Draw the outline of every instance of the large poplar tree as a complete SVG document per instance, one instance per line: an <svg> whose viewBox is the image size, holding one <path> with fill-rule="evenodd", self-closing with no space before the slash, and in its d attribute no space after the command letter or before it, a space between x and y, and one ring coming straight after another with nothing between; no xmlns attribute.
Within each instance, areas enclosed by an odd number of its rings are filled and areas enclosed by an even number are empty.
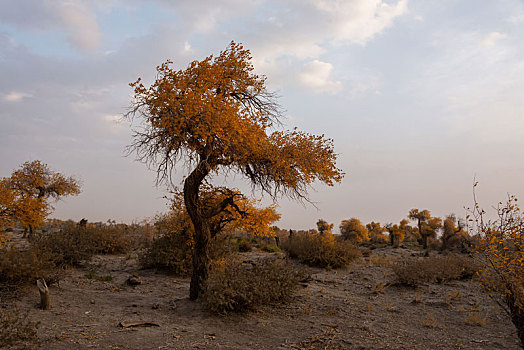
<svg viewBox="0 0 524 350"><path fill-rule="evenodd" d="M193 270L190 289L190 299L197 299L207 278L209 265L208 248L214 218L225 210L238 210L234 204L239 192L222 191L223 199L211 206L202 200L202 188L209 185L208 179L222 171L238 173L248 180L254 188L270 194L273 198L284 195L294 199L307 199L307 190L313 182L319 181L331 186L342 180L343 172L335 166L336 157L331 139L302 132L295 129L288 131L279 130L281 111L275 96L266 89L265 77L254 74L250 53L239 44L231 42L229 46L216 57L212 55L200 61L193 61L185 70L173 70L169 60L157 67L157 78L150 87L144 86L140 78L130 85L134 88L134 98L131 109L127 116L140 123L140 128L136 129L129 149L137 154L138 159L157 171L157 184L163 183L171 185L171 174L175 166L184 165L188 173L184 180L183 192L185 206L194 228Z"/></svg>

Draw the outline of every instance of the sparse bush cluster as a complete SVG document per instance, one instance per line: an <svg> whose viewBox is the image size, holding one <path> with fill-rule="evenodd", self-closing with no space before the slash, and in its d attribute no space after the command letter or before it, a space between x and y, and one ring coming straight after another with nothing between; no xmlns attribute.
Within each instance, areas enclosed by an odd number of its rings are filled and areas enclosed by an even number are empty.
<svg viewBox="0 0 524 350"><path fill-rule="evenodd" d="M295 258L304 263L310 266L314 266L328 268L339 268L347 266L348 264L361 256L360 250L349 241L337 241L333 235L329 233L320 234L308 233L303 232L292 236L282 242L283 249L286 250L291 258Z"/></svg>
<svg viewBox="0 0 524 350"><path fill-rule="evenodd" d="M215 313L222 314L252 310L258 306L289 301L297 287L302 275L290 262L284 259L266 259L249 263L245 263L233 258L216 260L213 264L201 298L203 305L209 310Z"/></svg>
<svg viewBox="0 0 524 350"><path fill-rule="evenodd" d="M188 236L186 231L173 232L163 233L153 241L150 247L143 251L139 258L141 265L147 268L158 268L180 276L186 276L191 274L192 268L192 238ZM226 233L218 236L211 240L209 247L209 255L211 259L219 259L235 251L239 251L243 240L239 244L231 243L230 239Z"/></svg>
<svg viewBox="0 0 524 350"><path fill-rule="evenodd" d="M417 258L401 261L393 264L392 267L400 283L411 286L415 286L426 283L443 283L452 280L457 280L469 278L476 274L479 269L478 264L472 259L464 256L454 255L440 255L423 258Z"/></svg>
<svg viewBox="0 0 524 350"><path fill-rule="evenodd" d="M0 249L0 284L10 286L14 286L31 281L35 281L37 278L46 276L51 274L55 267L49 255L32 247L28 249L22 250L15 246L11 246L9 247L4 247Z"/></svg>
<svg viewBox="0 0 524 350"><path fill-rule="evenodd" d="M7 245L0 247L0 283L13 286L34 281L38 278L45 278L49 284L58 281L64 276L64 268L71 266L76 266L88 260L95 254L107 254L127 252L133 245L136 234L131 232L126 225L101 225L97 226L92 224L85 226L78 225L73 222L61 223L59 230L45 231L41 233L34 233L28 246L21 247L14 245Z"/></svg>
<svg viewBox="0 0 524 350"><path fill-rule="evenodd" d="M63 225L62 229L56 232L40 234L32 240L32 245L41 252L46 252L56 266L77 266L82 262L90 259L96 253L97 245L94 235L85 228L80 227L73 223Z"/></svg>
<svg viewBox="0 0 524 350"><path fill-rule="evenodd" d="M0 307L0 348L13 349L27 349L36 348L39 344L39 339L37 333L37 329L39 325L37 322L33 322L28 319L27 315L22 314L17 310L9 311Z"/></svg>
<svg viewBox="0 0 524 350"><path fill-rule="evenodd" d="M192 253L191 244L188 237L181 233L165 234L159 237L152 242L151 247L144 251L140 257L140 262L144 267L151 268L157 268L164 269L178 275L186 276L190 274L192 269L191 255Z"/></svg>

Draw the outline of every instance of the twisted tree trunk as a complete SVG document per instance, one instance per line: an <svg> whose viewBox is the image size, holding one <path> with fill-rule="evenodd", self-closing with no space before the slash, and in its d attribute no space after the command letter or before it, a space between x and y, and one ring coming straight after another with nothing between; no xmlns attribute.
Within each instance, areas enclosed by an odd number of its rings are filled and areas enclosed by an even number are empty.
<svg viewBox="0 0 524 350"><path fill-rule="evenodd" d="M199 189L202 182L209 172L209 167L205 161L200 161L198 165L186 179L184 183L184 200L187 211L193 224L195 233L194 240L195 240L192 258L193 269L190 286L190 300L196 300L201 293L208 276L209 264L209 259L208 246L210 238L210 227L209 220L204 214L199 204Z"/></svg>

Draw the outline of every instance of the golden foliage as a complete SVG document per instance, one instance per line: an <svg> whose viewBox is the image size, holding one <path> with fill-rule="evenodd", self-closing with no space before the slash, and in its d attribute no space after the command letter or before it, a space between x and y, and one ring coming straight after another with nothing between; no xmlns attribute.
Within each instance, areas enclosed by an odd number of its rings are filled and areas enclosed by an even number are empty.
<svg viewBox="0 0 524 350"><path fill-rule="evenodd" d="M343 220L339 226L341 234L345 240L349 240L355 243L363 242L370 240L369 235L369 231L357 218L353 218L348 220Z"/></svg>
<svg viewBox="0 0 524 350"><path fill-rule="evenodd" d="M205 185L200 188L199 206L203 212L209 212L215 208L221 206L217 214L210 218L211 234L212 238L222 231L234 232L238 230L247 233L257 236L270 237L275 235L275 231L273 228L273 223L279 220L281 215L275 211L277 206L273 204L262 208L258 207L259 201L245 197L238 190L221 187L213 187L209 185ZM193 224L186 209L184 201L184 196L182 192L174 192L171 207L171 211L168 215L167 223L169 231L174 232L184 232L192 242L194 234L194 229Z"/></svg>
<svg viewBox="0 0 524 350"><path fill-rule="evenodd" d="M524 345L524 221L517 197L510 195L505 203L499 202L497 208L497 219L493 221L485 219L485 211L480 208L476 201L474 209L470 210L471 215L466 216L469 222L481 237L478 249L486 264L480 274L482 284L495 296L502 295L504 303L508 306L508 311L517 330L520 340Z"/></svg>
<svg viewBox="0 0 524 350"><path fill-rule="evenodd" d="M467 231L464 229L462 221L456 219L455 215L451 214L444 219L442 227L442 250L457 250L466 251L470 243L470 237Z"/></svg>
<svg viewBox="0 0 524 350"><path fill-rule="evenodd" d="M136 152L137 159L157 169L157 182L170 184L171 174L175 166L181 162L188 168L188 175L184 181L184 201L187 212L195 229L193 258L194 266L190 292L190 299L197 299L207 275L208 265L207 249L209 238L231 223L242 223L243 228L256 234L267 234L264 223L260 232L260 220L270 221L273 213L257 211L249 213L250 203L234 190L219 188L207 193L204 185L209 176L233 172L249 180L254 189L259 189L275 198L279 195L285 195L297 199L307 199L307 190L312 183L318 180L330 186L341 181L344 173L335 166L336 158L332 140L323 136L313 135L296 130L287 131L275 130L280 125L281 111L274 95L266 90L265 77L254 74L250 52L235 42L231 42L228 47L217 56L211 55L200 61L192 61L185 70L173 70L169 60L157 67L156 79L150 87L144 86L140 78L130 85L134 90L134 97L131 109L127 115L131 119L139 116L139 127L133 135L133 142L128 149L129 153ZM207 195L209 202L203 200ZM236 209L228 212L228 208Z"/></svg>
<svg viewBox="0 0 524 350"><path fill-rule="evenodd" d="M400 243L404 239L405 235L405 229L404 220L400 221L400 226L396 224L387 224L386 227L389 233L390 244L394 246L394 247L398 247Z"/></svg>
<svg viewBox="0 0 524 350"><path fill-rule="evenodd" d="M319 219L316 224L317 225L317 229L320 234L329 233L331 234L334 226L334 224L330 224L326 221L322 219Z"/></svg>
<svg viewBox="0 0 524 350"><path fill-rule="evenodd" d="M212 55L200 61L194 61L184 70L173 70L169 60L157 67L157 80L149 87L145 87L140 78L130 85L134 88L134 103L129 116L141 116L145 130L135 133L130 150L136 151L140 160L156 165L160 180L167 180L174 163L183 157L188 167L205 160L206 172L217 172L221 166L237 170L249 179L252 184L273 195L278 191L300 198L304 197L307 186L318 180L330 185L341 181L344 173L335 166L336 156L334 152L332 140L298 131L270 131L273 127L279 125L280 109L275 102L275 96L266 90L265 77L254 74L250 53L239 44L231 42L229 46L216 57Z"/></svg>
<svg viewBox="0 0 524 350"><path fill-rule="evenodd" d="M10 177L0 179L0 229L15 222L19 222L22 226L31 230L42 225L45 219L51 212L54 208L50 203L50 199L58 199L64 196L73 195L78 195L80 192L80 186L77 180L72 177L66 177L59 173L50 170L47 165L37 160L30 162L25 162L20 169L14 170Z"/></svg>
<svg viewBox="0 0 524 350"><path fill-rule="evenodd" d="M437 231L442 225L442 219L436 217L432 217L429 210L424 210L420 211L417 209L411 209L408 215L408 218L417 222L418 230L421 237L421 242L424 249L428 248L428 239L437 237Z"/></svg>
<svg viewBox="0 0 524 350"><path fill-rule="evenodd" d="M368 230L369 235L371 243L376 243L381 244L386 243L388 242L388 238L385 233L387 230L386 228L382 227L380 223L372 221L365 226Z"/></svg>

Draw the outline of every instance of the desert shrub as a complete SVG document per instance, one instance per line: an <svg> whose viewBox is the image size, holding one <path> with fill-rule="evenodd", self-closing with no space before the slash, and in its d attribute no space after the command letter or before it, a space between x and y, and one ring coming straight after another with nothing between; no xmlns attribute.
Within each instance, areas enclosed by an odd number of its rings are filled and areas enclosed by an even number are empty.
<svg viewBox="0 0 524 350"><path fill-rule="evenodd" d="M258 306L289 301L297 287L302 274L287 259L265 259L251 263L245 263L233 258L216 260L213 264L201 298L203 305L209 310L215 313L224 314L231 312L241 312L255 309Z"/></svg>
<svg viewBox="0 0 524 350"><path fill-rule="evenodd" d="M79 226L73 223L70 223L63 226L60 231L51 233L44 233L33 239L32 243L35 248L50 255L56 266L74 266L78 265L82 262L88 260L96 253L97 245L95 238L88 229Z"/></svg>
<svg viewBox="0 0 524 350"><path fill-rule="evenodd" d="M266 252L271 253L276 253L281 251L280 248L274 245L263 245L261 249Z"/></svg>
<svg viewBox="0 0 524 350"><path fill-rule="evenodd" d="M3 286L15 286L30 282L34 282L38 278L44 278L50 282L56 282L60 277L62 270L55 268L55 264L52 256L48 253L32 247L28 249L21 249L15 245L8 247L4 247L0 249L0 284Z"/></svg>
<svg viewBox="0 0 524 350"><path fill-rule="evenodd" d="M152 267L157 268L164 269L177 275L188 275L192 272L191 246L188 241L188 237L182 234L164 234L153 241L150 248L143 252L139 259L142 266L150 268Z"/></svg>
<svg viewBox="0 0 524 350"><path fill-rule="evenodd" d="M251 241L244 238L239 238L236 242L236 246L238 247L238 251L241 252L250 252L252 249L252 243Z"/></svg>
<svg viewBox="0 0 524 350"><path fill-rule="evenodd" d="M282 242L283 249L286 250L291 258L295 258L304 263L310 266L314 266L328 268L339 268L347 266L352 261L362 256L360 250L349 241L337 241L332 234L326 233L322 235L309 233L305 233L296 234Z"/></svg>
<svg viewBox="0 0 524 350"><path fill-rule="evenodd" d="M35 348L39 343L39 339L37 334L37 330L39 323L30 321L27 316L27 314L22 314L17 310L10 311L0 308L0 348L15 349L22 349Z"/></svg>
<svg viewBox="0 0 524 350"><path fill-rule="evenodd" d="M125 253L129 251L133 245L134 237L132 237L132 231L130 227L121 223L120 225L114 225L90 226L86 227L87 233L91 237L95 245L95 253L100 254L112 254ZM78 230L83 229L79 227Z"/></svg>
<svg viewBox="0 0 524 350"><path fill-rule="evenodd" d="M389 241L389 239L387 235L383 233L370 233L370 243L377 245L384 245L388 243Z"/></svg>
<svg viewBox="0 0 524 350"><path fill-rule="evenodd" d="M177 233L170 233L164 234L154 240L149 248L143 251L139 258L141 265L147 268L158 268L180 276L186 276L192 273L192 240L182 231ZM231 253L233 249L229 243L229 238L225 235L220 235L211 240L209 246L209 255L211 259L217 259Z"/></svg>
<svg viewBox="0 0 524 350"><path fill-rule="evenodd" d="M88 279L94 279L100 281L109 282L113 280L113 277L110 275L99 275L97 270L91 270L84 276Z"/></svg>
<svg viewBox="0 0 524 350"><path fill-rule="evenodd" d="M448 255L446 256L434 256L423 258L419 258L401 261L393 264L392 267L400 283L407 285L414 286L425 283L443 283L447 281L470 278L478 272L480 266L472 259L467 257L455 255Z"/></svg>

